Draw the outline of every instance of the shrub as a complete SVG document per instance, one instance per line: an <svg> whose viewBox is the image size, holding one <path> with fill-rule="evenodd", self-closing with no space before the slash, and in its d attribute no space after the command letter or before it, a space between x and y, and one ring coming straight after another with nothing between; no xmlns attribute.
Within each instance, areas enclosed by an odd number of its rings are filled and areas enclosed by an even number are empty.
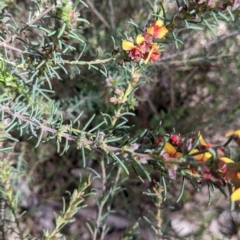
<svg viewBox="0 0 240 240"><path fill-rule="evenodd" d="M177 203L187 201L184 187L191 185L197 193L204 184L208 185L209 203L212 196L211 190L217 188L234 203L240 200L240 182L237 151L231 151L229 145L233 140L239 145L240 129L227 132L225 144L216 133L221 128L220 135L228 128L237 129L236 122L239 107L238 98L239 87L236 79L239 74L239 31L238 27L239 5L236 1L189 1L151 2L139 1L135 3L124 1L74 1L69 0L49 1L5 1L1 2L0 43L0 71L1 151L0 166L2 173L0 177L1 187L1 217L0 226L2 238L17 237L21 239L118 239L145 239L148 232L150 239L184 236L179 232L171 232L166 208L172 205L170 198L174 198ZM180 187L177 196L169 190L174 186ZM208 137L214 135L211 143L202 138L204 134ZM189 234L202 234L199 229Z"/></svg>

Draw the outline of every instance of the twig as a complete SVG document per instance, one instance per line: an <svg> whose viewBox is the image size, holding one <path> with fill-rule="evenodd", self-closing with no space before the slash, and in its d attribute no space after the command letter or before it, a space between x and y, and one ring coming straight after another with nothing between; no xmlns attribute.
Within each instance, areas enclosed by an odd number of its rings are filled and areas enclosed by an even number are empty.
<svg viewBox="0 0 240 240"><path fill-rule="evenodd" d="M210 46L218 43L227 39L228 38L232 37L240 33L240 31L238 30L231 32L228 34L216 38L211 41L210 41L205 45L201 47L195 47L189 48L183 51L175 53L175 54L168 55L160 59L160 63L171 59L173 59L179 56L186 54L190 54L198 50L210 47ZM158 64L160 64L159 63L155 63Z"/></svg>
<svg viewBox="0 0 240 240"><path fill-rule="evenodd" d="M116 58L114 58L110 57L112 58L102 59L98 59L90 61L73 61L63 60L59 61L62 62L66 64L75 65L94 65L103 64L111 61L115 59Z"/></svg>
<svg viewBox="0 0 240 240"><path fill-rule="evenodd" d="M156 185L153 189L154 193L155 191L156 198L154 202L156 207L156 213L155 217L157 222L157 227L155 231L158 237L161 238L163 234L162 233L162 220L163 222L162 215L162 210L163 196L162 198L163 192L163 188L160 184L156 184Z"/></svg>
<svg viewBox="0 0 240 240"><path fill-rule="evenodd" d="M25 30L39 20L49 13L51 11L52 11L53 6L52 8L52 6L48 8L41 13L37 16L35 16L37 17L31 20L33 21L30 21L30 22L26 24L26 26L21 29L20 30L17 35L24 31Z"/></svg>
<svg viewBox="0 0 240 240"><path fill-rule="evenodd" d="M15 112L11 109L8 107L1 104L0 105L0 111L2 111L8 114L14 118L16 118L33 126L47 133L58 134L58 130L49 127L38 121L35 121L26 116L22 115L21 113ZM157 157L152 156L151 154L143 153L136 152L131 149L124 147L121 148L112 146L105 144L103 144L101 149L107 153L125 153L130 154L134 159L134 157L138 158L139 163L143 164L147 164L149 160L152 160ZM98 148L95 143L94 141L89 140L85 137L82 137L81 140L83 144L91 148L92 149L96 149ZM60 137L63 138L67 139L69 141L77 141L79 136L73 135L68 133L62 132ZM180 163L179 159L168 159L168 163L171 164L178 164ZM214 149L218 149L218 148L223 146L225 147L229 144L232 139L233 138L229 138L224 145L216 146L215 145ZM207 152L209 151L207 150L203 150L196 153L189 154L191 155L189 156L193 156ZM83 132L79 130L80 135L80 137Z"/></svg>
<svg viewBox="0 0 240 240"><path fill-rule="evenodd" d="M5 42L0 42L0 49L1 47L5 48L10 49L14 51L19 53L24 54L35 56L40 56L40 54L33 53L25 51L23 51L20 49L14 47Z"/></svg>
<svg viewBox="0 0 240 240"><path fill-rule="evenodd" d="M234 55L230 54L221 54L223 55L216 56L212 56L205 58L207 57L203 58L202 56L194 58L189 59L185 59L169 61L167 64L170 65L176 64L180 64L182 65L188 63L196 63L196 61L199 65L199 61L200 63L203 59L207 60L206 59L210 60L211 58L211 60L215 59L219 59L227 57L231 57ZM153 63L153 65L165 64L164 62L160 62L158 63Z"/></svg>
<svg viewBox="0 0 240 240"><path fill-rule="evenodd" d="M27 54L36 56L40 56L39 55L32 53L24 51L23 51L20 49L14 47L8 44L14 39L21 34L21 33L32 25L43 17L47 14L52 10L52 6L50 7L38 15L38 16L28 23L16 33L9 37L3 42L0 42L0 48L2 47L7 48L13 50L22 54Z"/></svg>
<svg viewBox="0 0 240 240"><path fill-rule="evenodd" d="M2 196L0 196L0 239L5 239L5 228L4 230L5 224L5 210L6 212L5 208L7 206L5 206L6 204Z"/></svg>
<svg viewBox="0 0 240 240"><path fill-rule="evenodd" d="M109 29L111 29L110 25L108 23L101 14L95 7L93 4L90 0L86 0L86 1L87 4L90 8L95 14L104 25Z"/></svg>
<svg viewBox="0 0 240 240"><path fill-rule="evenodd" d="M16 118L33 126L39 129L40 129L44 132L48 133L57 134L57 130L47 126L43 124L38 121L35 121L26 116L22 115L21 113L15 112L13 110L6 106L0 104L0 111L2 111L8 114L14 118ZM151 155L143 153L140 153L134 152L130 150L107 145L104 145L104 150L107 152L123 152L127 153L132 154L133 157L137 157L142 164L146 164L148 160L153 159ZM76 141L78 140L78 136L63 132L60 137L67 139L69 141ZM90 146L92 149L96 148L94 141L91 141L86 138L82 138L81 140L83 141L84 145Z"/></svg>
<svg viewBox="0 0 240 240"><path fill-rule="evenodd" d="M115 27L115 16L114 9L113 5L112 0L109 0L108 2L110 10L110 17L111 25L112 29L115 29L116 25Z"/></svg>
<svg viewBox="0 0 240 240"><path fill-rule="evenodd" d="M101 200L100 204L98 208L97 218L96 223L96 227L95 225L93 236L93 240L97 240L97 235L102 223L101 219L102 217L104 205L105 205L106 201L103 200L106 188L107 179L106 175L106 171L104 159L102 157L101 162L102 179L102 184L103 186ZM104 230L102 230L102 237L104 234Z"/></svg>
<svg viewBox="0 0 240 240"><path fill-rule="evenodd" d="M106 59L98 59L90 61L75 61L63 60L59 60L59 63L62 63L72 65L97 65L102 64L115 60L115 58L108 58ZM17 64L14 62L12 62L0 56L0 60L13 66L19 69L27 70L27 65L21 64ZM31 55L36 55L34 54L27 52L20 52L23 53ZM40 64L44 64L44 62L42 62L36 67L39 68L40 66ZM50 62L54 61L53 59L49 59L51 60L47 60Z"/></svg>

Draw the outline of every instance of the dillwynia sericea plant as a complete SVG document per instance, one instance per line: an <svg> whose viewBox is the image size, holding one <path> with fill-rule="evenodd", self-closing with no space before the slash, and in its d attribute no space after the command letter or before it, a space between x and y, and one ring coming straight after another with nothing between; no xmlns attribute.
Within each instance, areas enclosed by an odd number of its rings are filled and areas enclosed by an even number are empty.
<svg viewBox="0 0 240 240"><path fill-rule="evenodd" d="M95 202L93 214L85 214L85 227L91 239L104 239L110 231L109 223L111 214L116 212L118 201L122 198L122 208L128 206L126 186L132 186L132 178L150 183L149 188L144 194L153 202L153 209L149 217L144 216L124 225L123 239L141 238L140 227L142 219L149 225L156 239L163 236L167 224L164 220L162 210L167 198L168 188L173 181L181 179L181 190L176 200L178 202L183 198L185 182L188 181L198 192L203 182L208 182L209 189L218 188L232 203L240 201L240 171L238 161L232 158L229 146L233 139L240 147L240 130L233 130L226 133L226 143L215 145L206 141L200 130L185 136L180 132L163 132L160 128L135 131L129 122L133 117L140 99L137 92L146 82L146 74L155 74L151 65L160 65L166 49L173 47L175 52L181 51L184 41L180 39L182 30L189 35L202 30L203 35L207 32L215 35L218 24L224 21L230 24L238 20L239 12L237 2L233 0L225 1L221 0L149 1L148 14L142 20L146 26L140 27L132 19L129 23L126 31L121 24L121 36L113 31L116 27L114 9L118 4L109 0L110 13L106 18L111 20L109 24L94 4L98 5L97 1L45 0L36 0L23 2L5 0L0 5L0 82L1 90L0 103L1 121L0 125L1 141L0 175L1 191L0 195L1 209L0 230L2 239L8 239L12 235L22 239L64 239L69 239L65 230L74 220L74 216L82 213L82 209L90 212L91 202ZM24 181L30 186L34 183L39 194L63 202L61 211L55 212L55 225L35 235L25 222L29 212L41 210L40 197L31 204L24 205L25 212L21 209ZM103 42L106 33L94 28L95 17L99 19L106 29L112 29L113 46L107 45L106 54L94 51ZM80 181L73 177L69 177L67 167L79 169ZM100 32L99 39L89 37L91 31ZM60 166L64 166L64 174L58 178ZM102 87L100 80L103 76L106 80L106 86ZM136 197L141 200L143 193L138 191ZM48 188L42 190L46 179ZM61 195L47 195L52 191ZM209 202L211 199L211 190L209 190ZM94 84L99 88L94 92ZM135 29L133 34L129 28ZM51 155L46 161L46 155ZM153 172L158 175L155 179Z"/></svg>

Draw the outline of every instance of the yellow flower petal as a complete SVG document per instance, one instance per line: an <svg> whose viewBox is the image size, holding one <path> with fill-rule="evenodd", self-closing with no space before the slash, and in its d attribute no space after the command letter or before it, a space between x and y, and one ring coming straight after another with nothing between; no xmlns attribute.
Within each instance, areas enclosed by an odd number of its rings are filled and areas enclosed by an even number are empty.
<svg viewBox="0 0 240 240"><path fill-rule="evenodd" d="M161 28L159 32L155 37L161 39L165 37L168 32L168 29L164 26L162 27Z"/></svg>
<svg viewBox="0 0 240 240"><path fill-rule="evenodd" d="M237 130L228 132L225 136L225 137L229 137L235 135L240 135L240 130L239 129Z"/></svg>
<svg viewBox="0 0 240 240"><path fill-rule="evenodd" d="M148 63L152 53L153 53L153 49L151 49L146 60L144 62L146 65Z"/></svg>
<svg viewBox="0 0 240 240"><path fill-rule="evenodd" d="M139 44L143 43L145 40L145 38L140 34L138 34L136 38L136 43Z"/></svg>
<svg viewBox="0 0 240 240"><path fill-rule="evenodd" d="M234 191L231 195L231 201L236 201L240 200L240 188L238 188L238 189Z"/></svg>
<svg viewBox="0 0 240 240"><path fill-rule="evenodd" d="M154 32L154 27L150 27L148 28L147 29L147 33L151 35L152 36Z"/></svg>
<svg viewBox="0 0 240 240"><path fill-rule="evenodd" d="M130 41L128 40L123 40L122 42L122 46L123 50L127 51L131 50L135 48L134 44Z"/></svg>
<svg viewBox="0 0 240 240"><path fill-rule="evenodd" d="M204 154L203 161L206 161L212 157L212 154L208 152L207 152L205 153Z"/></svg>
<svg viewBox="0 0 240 240"><path fill-rule="evenodd" d="M189 153L190 155L195 153L200 151L196 149L191 149Z"/></svg>
<svg viewBox="0 0 240 240"><path fill-rule="evenodd" d="M155 38L161 39L165 37L168 32L168 29L163 25L163 21L162 20L158 20L152 24L148 29L147 27L147 33L154 37Z"/></svg>
<svg viewBox="0 0 240 240"><path fill-rule="evenodd" d="M212 154L208 152L204 152L206 153L202 153L192 156L198 161L204 162L206 161L213 156L212 155ZM196 149L192 149L189 153L190 155L196 153L200 151Z"/></svg>
<svg viewBox="0 0 240 240"><path fill-rule="evenodd" d="M164 146L165 152L169 154L169 156L177 158L179 158L183 155L179 152L178 153L174 146L167 142L166 142Z"/></svg>
<svg viewBox="0 0 240 240"><path fill-rule="evenodd" d="M167 142L166 142L164 146L165 151L171 155L176 153L176 148L175 150L174 146Z"/></svg>
<svg viewBox="0 0 240 240"><path fill-rule="evenodd" d="M207 147L208 146L204 139L203 138L200 132L198 134L199 141L201 145Z"/></svg>
<svg viewBox="0 0 240 240"><path fill-rule="evenodd" d="M159 47L157 43L152 43L152 48L154 51L158 50Z"/></svg>
<svg viewBox="0 0 240 240"><path fill-rule="evenodd" d="M157 20L155 24L159 27L162 27L163 25L163 21L159 19L160 20Z"/></svg>
<svg viewBox="0 0 240 240"><path fill-rule="evenodd" d="M226 163L234 163L234 161L226 157L223 157L219 159Z"/></svg>
<svg viewBox="0 0 240 240"><path fill-rule="evenodd" d="M194 157L197 161L204 162L204 154L197 154L199 155L195 155Z"/></svg>

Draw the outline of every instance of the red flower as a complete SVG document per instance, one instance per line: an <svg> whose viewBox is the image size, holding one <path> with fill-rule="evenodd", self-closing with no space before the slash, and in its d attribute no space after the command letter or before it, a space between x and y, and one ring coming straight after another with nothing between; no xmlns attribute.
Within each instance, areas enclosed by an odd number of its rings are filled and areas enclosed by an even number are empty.
<svg viewBox="0 0 240 240"><path fill-rule="evenodd" d="M134 45L134 43L128 40L123 40L122 42L122 46L123 50L128 51L129 51L129 53L128 55L131 60L135 61L139 61L142 57L143 54L140 48L140 46L145 40L143 36L139 34L136 38L136 42L137 46Z"/></svg>
<svg viewBox="0 0 240 240"><path fill-rule="evenodd" d="M178 135L174 134L172 134L170 138L170 139L173 144L177 144L179 142L180 138Z"/></svg>

